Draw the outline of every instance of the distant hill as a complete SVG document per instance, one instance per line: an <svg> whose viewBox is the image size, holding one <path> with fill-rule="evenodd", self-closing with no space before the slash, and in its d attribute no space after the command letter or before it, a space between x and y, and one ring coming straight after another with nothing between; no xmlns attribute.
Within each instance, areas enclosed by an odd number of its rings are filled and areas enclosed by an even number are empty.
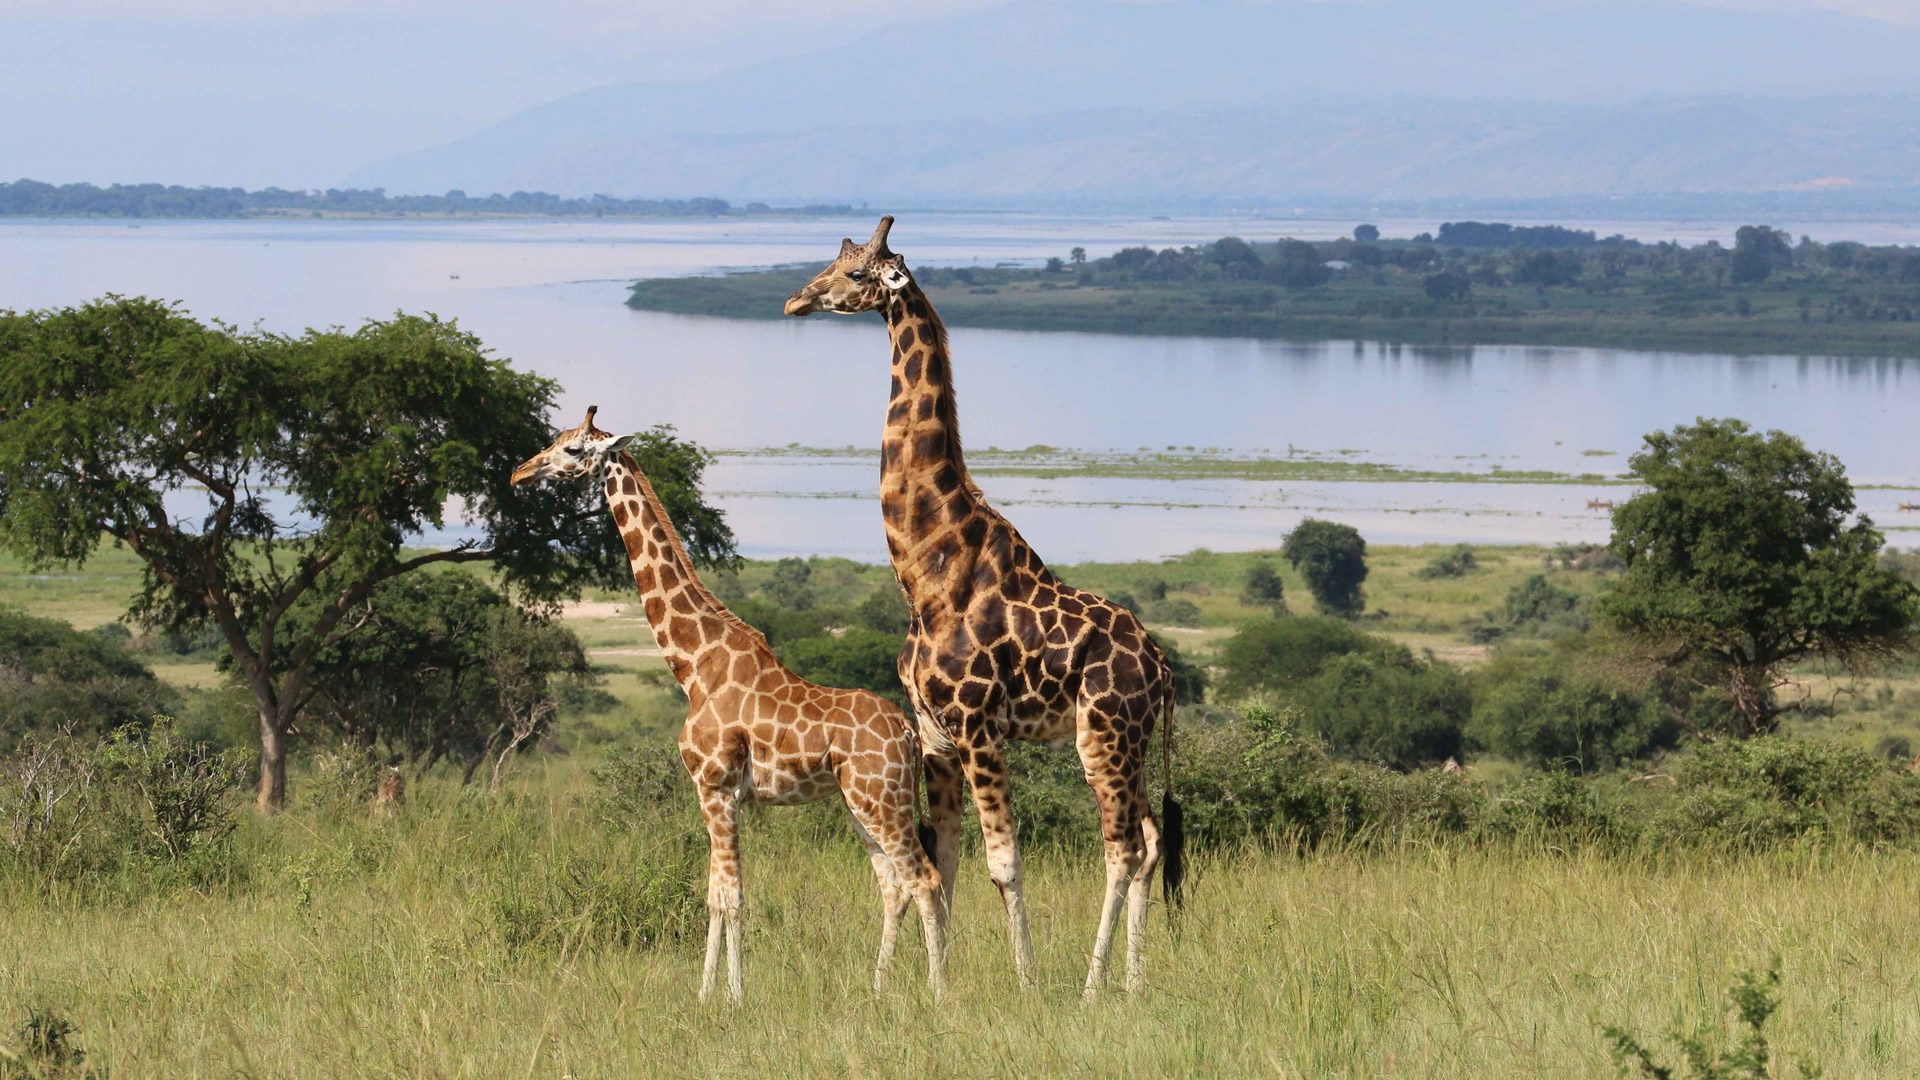
<svg viewBox="0 0 1920 1080"><path fill-rule="evenodd" d="M762 63L708 81L608 86L544 105L465 140L357 169L349 183L410 193L465 189L736 199L937 201L950 205L1042 200L1417 200L1907 188L1920 173L1920 32L1858 17L1740 12L1675 4L1596 8L1570 4L1218 2L1179 5L1099 2L1008 8L884 31L829 52Z"/></svg>

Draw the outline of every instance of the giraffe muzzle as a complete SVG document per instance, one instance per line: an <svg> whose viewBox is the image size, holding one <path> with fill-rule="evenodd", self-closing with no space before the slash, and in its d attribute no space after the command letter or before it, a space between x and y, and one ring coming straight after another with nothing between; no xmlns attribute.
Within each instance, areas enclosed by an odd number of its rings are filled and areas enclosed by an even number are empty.
<svg viewBox="0 0 1920 1080"><path fill-rule="evenodd" d="M817 294L810 294L806 289L792 295L786 302L784 309L784 313L789 316L805 317L815 312Z"/></svg>

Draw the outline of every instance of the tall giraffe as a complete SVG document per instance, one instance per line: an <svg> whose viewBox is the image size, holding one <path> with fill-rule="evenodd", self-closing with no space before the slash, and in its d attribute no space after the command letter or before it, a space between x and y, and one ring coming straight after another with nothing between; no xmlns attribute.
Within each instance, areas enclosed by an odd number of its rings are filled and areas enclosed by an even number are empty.
<svg viewBox="0 0 1920 1080"><path fill-rule="evenodd" d="M1170 779L1174 678L1164 655L1130 611L1057 580L1011 524L991 507L971 479L962 454L945 328L901 257L888 250L889 215L864 246L845 239L837 259L785 303L786 314L882 312L892 341L892 380L881 451L881 505L892 565L909 602L911 622L898 667L920 721L938 866L950 900L957 853L962 772L973 791L992 879L1002 892L1018 978L1031 986L1033 963L1003 741L1056 741L1072 736L1100 808L1107 870L1106 893L1084 990L1091 998L1104 984L1112 937L1123 899L1127 910L1127 989L1144 987L1144 933L1151 876L1164 853L1168 899L1176 897L1181 869L1180 809L1168 789L1159 823L1148 808L1147 755L1157 713L1164 712L1163 767Z"/></svg>
<svg viewBox="0 0 1920 1080"><path fill-rule="evenodd" d="M736 617L702 584L658 497L627 447L634 436L618 438L594 426L595 407L580 426L561 432L551 446L514 470L511 483L604 475L608 506L624 543L647 619L669 667L688 697L689 714L678 740L683 762L696 787L710 837L709 931L700 998L709 998L715 986L724 926L730 1000L738 1002L744 993L741 955L743 892L739 855L739 807L744 800L791 806L842 794L880 883L884 923L873 985L879 990L890 966L901 918L910 900L918 905L928 952L929 980L936 996L945 991L945 894L916 830L918 753L914 728L900 708L868 691L824 688L803 680L780 664L761 633Z"/></svg>

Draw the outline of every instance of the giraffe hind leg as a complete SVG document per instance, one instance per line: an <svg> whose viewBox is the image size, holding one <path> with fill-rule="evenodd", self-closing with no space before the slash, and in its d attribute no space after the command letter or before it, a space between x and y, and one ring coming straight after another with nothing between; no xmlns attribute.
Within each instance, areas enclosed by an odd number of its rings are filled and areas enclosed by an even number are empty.
<svg viewBox="0 0 1920 1080"><path fill-rule="evenodd" d="M1114 931L1124 906L1130 909L1137 878L1147 863L1146 838L1143 822L1146 806L1142 764L1125 753L1116 734L1121 728L1120 718L1107 717L1095 724L1082 717L1078 746L1084 769L1099 803L1107 873L1105 891L1083 995L1089 999L1096 997L1106 982ZM1142 962L1136 954L1140 939L1133 935L1133 920L1129 917L1129 985L1133 980L1133 970Z"/></svg>
<svg viewBox="0 0 1920 1080"><path fill-rule="evenodd" d="M875 989L878 993L891 966L901 919L910 903L919 906L929 965L929 984L938 1000L945 988L945 908L938 874L914 824L911 799L892 799L878 821L864 822L858 812L854 813L856 828L867 848L880 884L884 914L881 946L875 974Z"/></svg>

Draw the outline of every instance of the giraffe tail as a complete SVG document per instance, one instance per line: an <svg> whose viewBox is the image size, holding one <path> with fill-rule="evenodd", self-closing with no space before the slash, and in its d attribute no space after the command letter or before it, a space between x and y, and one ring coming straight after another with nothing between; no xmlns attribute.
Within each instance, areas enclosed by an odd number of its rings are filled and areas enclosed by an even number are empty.
<svg viewBox="0 0 1920 1080"><path fill-rule="evenodd" d="M911 770L914 781L913 803L916 835L925 855L931 864L938 866L936 854L937 834L926 818L923 801L923 792L925 785L925 765L921 750L921 741L914 722L910 720L907 725L910 752L919 767Z"/></svg>
<svg viewBox="0 0 1920 1080"><path fill-rule="evenodd" d="M1163 733L1163 801L1159 824L1161 828L1164 897L1170 909L1178 909L1182 903L1182 887L1186 871L1183 809L1175 797L1172 761L1176 696L1174 688L1170 683L1165 697Z"/></svg>

